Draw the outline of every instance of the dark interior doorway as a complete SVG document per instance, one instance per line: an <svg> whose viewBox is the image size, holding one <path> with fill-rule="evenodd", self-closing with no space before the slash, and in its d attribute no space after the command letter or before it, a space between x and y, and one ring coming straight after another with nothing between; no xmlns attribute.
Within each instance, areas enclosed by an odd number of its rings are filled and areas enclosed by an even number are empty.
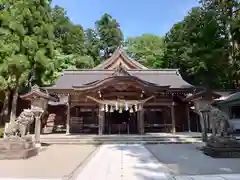
<svg viewBox="0 0 240 180"><path fill-rule="evenodd" d="M123 111L120 113L119 111L115 111L113 112L109 112L105 113L105 129L104 133L107 134L134 134L138 133L137 117L137 113L135 112L131 113L128 111Z"/></svg>

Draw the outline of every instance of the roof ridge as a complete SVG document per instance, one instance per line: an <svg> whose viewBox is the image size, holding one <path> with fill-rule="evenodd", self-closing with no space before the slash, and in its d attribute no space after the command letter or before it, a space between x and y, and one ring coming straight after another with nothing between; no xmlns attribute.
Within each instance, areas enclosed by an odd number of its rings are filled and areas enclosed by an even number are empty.
<svg viewBox="0 0 240 180"><path fill-rule="evenodd" d="M133 66L134 66L138 69L149 69L134 59L128 56L124 49L122 47L118 47L115 51L110 57L106 59L101 63L93 68L94 69L103 69L108 67L109 66L114 63L114 59L115 60L120 56L122 56L124 60L125 59L128 62Z"/></svg>
<svg viewBox="0 0 240 180"><path fill-rule="evenodd" d="M179 71L179 69L161 68L163 69L129 69L126 71ZM63 70L63 72L72 71L116 71L113 69L67 69Z"/></svg>

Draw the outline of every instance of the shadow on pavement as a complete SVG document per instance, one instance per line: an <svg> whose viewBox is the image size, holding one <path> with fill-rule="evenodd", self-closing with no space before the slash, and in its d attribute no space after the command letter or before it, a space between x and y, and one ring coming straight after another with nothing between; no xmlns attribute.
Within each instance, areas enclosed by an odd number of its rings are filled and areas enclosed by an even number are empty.
<svg viewBox="0 0 240 180"><path fill-rule="evenodd" d="M221 159L222 158L217 159L207 156L200 151L196 149L195 145L189 144L170 144L166 145L162 144L156 145L144 145L160 162L164 164L170 169L173 174L178 175L201 175L224 174L236 174L240 173L240 159L225 159L227 158Z"/></svg>
<svg viewBox="0 0 240 180"><path fill-rule="evenodd" d="M110 147L116 150L120 150L122 154L123 160L122 158L123 165L122 170L128 172L131 168L131 173L133 173L137 180L165 180L166 178L165 173L170 173L169 169L158 162L156 158L152 156L153 155L149 152L147 150L143 145L117 145ZM124 173L125 176L127 176L127 173ZM128 161L128 162L124 164L124 162ZM131 162L129 162L129 161L133 161Z"/></svg>

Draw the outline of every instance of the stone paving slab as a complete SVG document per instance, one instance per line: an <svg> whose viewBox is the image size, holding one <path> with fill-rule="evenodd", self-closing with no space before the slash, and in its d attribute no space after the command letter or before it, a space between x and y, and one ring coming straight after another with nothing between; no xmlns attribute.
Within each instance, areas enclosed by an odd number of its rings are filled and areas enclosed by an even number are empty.
<svg viewBox="0 0 240 180"><path fill-rule="evenodd" d="M64 176L68 175L80 165L96 148L96 146L90 145L50 145L52 146L43 147L43 149L38 156L33 157L29 159L23 160L0 160L0 178L4 179L11 178L33 179L33 180L38 179L60 179Z"/></svg>
<svg viewBox="0 0 240 180"><path fill-rule="evenodd" d="M188 176L175 176L175 180L239 180L240 178L240 174L221 174L217 175L204 175Z"/></svg>
<svg viewBox="0 0 240 180"><path fill-rule="evenodd" d="M49 179L43 178L45 179L30 178L25 178L27 179L21 178L0 178L0 180L61 180L61 178L59 179Z"/></svg>
<svg viewBox="0 0 240 180"><path fill-rule="evenodd" d="M217 159L207 156L197 149L195 145L189 144L160 144L154 145L145 145L145 147L153 153L158 160L169 168L174 175L208 175L229 174L240 174L240 158L217 158ZM240 176L239 179L240 180Z"/></svg>
<svg viewBox="0 0 240 180"><path fill-rule="evenodd" d="M168 169L160 163L157 160L143 145L120 145L114 144L116 145L102 145L97 153L89 162L79 174L76 178L76 180L95 180L96 178L99 180L168 180L167 174L169 173Z"/></svg>

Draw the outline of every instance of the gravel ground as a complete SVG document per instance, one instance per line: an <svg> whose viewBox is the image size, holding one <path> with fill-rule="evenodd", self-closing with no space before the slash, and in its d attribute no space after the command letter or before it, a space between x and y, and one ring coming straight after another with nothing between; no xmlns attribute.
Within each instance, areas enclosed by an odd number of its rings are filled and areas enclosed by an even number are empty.
<svg viewBox="0 0 240 180"><path fill-rule="evenodd" d="M160 162L164 164L176 175L201 175L222 174L236 174L240 173L240 159L215 159L205 155L200 151L196 149L196 146L189 144L158 144L156 145L146 145L146 148L155 155L155 156Z"/></svg>
<svg viewBox="0 0 240 180"><path fill-rule="evenodd" d="M61 178L68 175L72 172L92 153L96 148L96 146L90 145L52 145L43 148L39 155L26 160L0 160L0 178Z"/></svg>

